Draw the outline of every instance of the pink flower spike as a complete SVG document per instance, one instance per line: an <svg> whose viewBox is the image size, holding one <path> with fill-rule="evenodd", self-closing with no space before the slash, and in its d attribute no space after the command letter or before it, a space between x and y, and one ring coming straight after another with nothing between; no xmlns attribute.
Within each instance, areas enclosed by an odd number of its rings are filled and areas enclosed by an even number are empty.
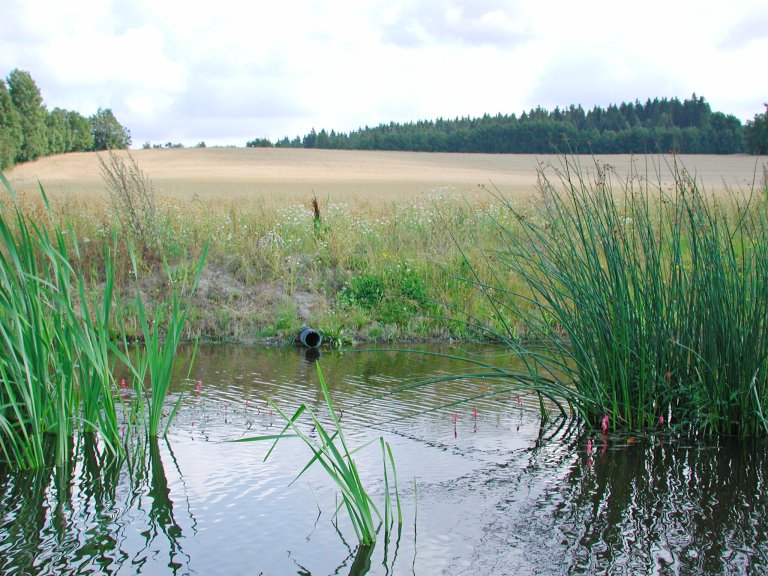
<svg viewBox="0 0 768 576"><path fill-rule="evenodd" d="M607 432L608 428L609 417L606 413L601 420L601 426L603 434L604 436Z"/></svg>
<svg viewBox="0 0 768 576"><path fill-rule="evenodd" d="M521 406L522 402L521 399L519 395L518 394L516 399L519 406L520 404Z"/></svg>
<svg viewBox="0 0 768 576"><path fill-rule="evenodd" d="M665 419L664 419L663 415L659 417L658 425L661 427L663 427L665 423Z"/></svg>
<svg viewBox="0 0 768 576"><path fill-rule="evenodd" d="M458 414L453 414L453 418L454 424L456 424L458 420Z"/></svg>
<svg viewBox="0 0 768 576"><path fill-rule="evenodd" d="M592 440L590 439L588 439L587 446L587 452L590 453L591 453L592 449Z"/></svg>
<svg viewBox="0 0 768 576"><path fill-rule="evenodd" d="M476 419L477 419L478 413L476 407L473 412L473 418Z"/></svg>

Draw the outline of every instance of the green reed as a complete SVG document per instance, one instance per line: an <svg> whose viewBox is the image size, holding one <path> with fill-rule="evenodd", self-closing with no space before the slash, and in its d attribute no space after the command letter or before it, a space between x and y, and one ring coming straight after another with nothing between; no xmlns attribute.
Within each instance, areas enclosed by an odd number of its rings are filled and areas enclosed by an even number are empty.
<svg viewBox="0 0 768 576"><path fill-rule="evenodd" d="M65 465L72 456L72 438L77 434L95 434L112 455L125 454L125 441L119 431L116 388L113 369L116 356L125 359L126 321L116 284L112 254L116 251L117 237L104 250L104 275L96 291L85 278L85 260L81 258L75 233L44 222L36 222L22 213L4 176L0 175L11 202L0 206L0 383L0 460L18 468L36 468L50 464L50 445L54 445L53 456L56 465ZM139 320L147 345L139 354L141 367L149 372L152 389L147 429L151 435L157 435L170 375L170 369L186 315L186 308L178 294L191 292L196 284L205 255L204 251L190 284L182 277L182 292L172 290L173 298L166 315L150 318L137 291L136 305L139 311ZM161 342L159 327L167 329ZM41 195L47 208L47 199L41 187ZM141 368L132 371L140 375Z"/></svg>
<svg viewBox="0 0 768 576"><path fill-rule="evenodd" d="M338 507L344 506L348 513L360 543L364 548L357 553L362 557L376 541L377 527L374 516L381 522L382 516L362 483L353 454L370 444L375 440L353 450L349 448L322 372L318 363L317 371L323 395L332 423L332 427L325 427L313 411L303 404L290 416L281 409L271 400L268 401L274 410L287 422L280 434L239 439L235 442L246 442L270 440L274 442L264 459L269 457L280 439L291 437L298 437L309 447L313 455L296 477L294 482L316 463L319 463L339 489L343 503ZM391 491L387 466L387 458L392 472L393 486L395 493L398 525L402 525L402 517L394 458L390 444L379 438L384 462L385 514L385 530L388 534L393 517L391 509ZM317 439L303 431L298 421L305 411L309 414L313 427L317 434Z"/></svg>
<svg viewBox="0 0 768 576"><path fill-rule="evenodd" d="M2 208L11 212L13 219L0 216L0 236L3 248L0 252L0 371L0 447L3 459L23 468L43 466L46 460L44 448L47 434L56 437L55 462L60 465L69 458L71 436L78 425L85 432L98 431L110 450L119 452L117 421L112 400L110 362L107 349L109 301L99 313L91 314L82 273L73 267L72 262L77 260L77 252L71 253L64 232L58 229L51 232L25 217L15 206ZM105 285L105 293L111 294L112 282L108 276ZM12 198L12 190L3 176L2 181Z"/></svg>
<svg viewBox="0 0 768 576"><path fill-rule="evenodd" d="M494 330L477 317L471 321L517 350L529 369L528 379L553 386L576 413L596 425L607 414L613 427L646 428L670 424L705 433L768 434L764 416L768 407L768 207L763 196L750 192L723 201L707 197L689 174L677 166L672 186L653 185L654 175L635 174L622 181L607 166L596 164L592 177L566 157L553 180L543 171L539 180L540 200L535 214L522 214L500 196L500 200L515 217L514 225L498 222L499 247L488 256L495 281L469 280L482 292L500 318L510 319ZM509 277L522 284L523 290L509 290Z"/></svg>
<svg viewBox="0 0 768 576"><path fill-rule="evenodd" d="M122 330L122 347L113 347L114 352L131 372L138 405L139 418L144 418L147 433L154 438L160 435L160 425L171 382L175 356L182 337L191 299L198 284L209 245L205 244L200 257L192 269L183 266L180 272L167 268L170 300L149 313L144 303L138 279L140 273L135 251L129 250L136 282L135 305L141 345L134 347L129 346L126 330ZM167 419L162 435L166 433L179 406L180 394ZM123 314L121 325L126 321ZM194 354L190 366L194 360Z"/></svg>

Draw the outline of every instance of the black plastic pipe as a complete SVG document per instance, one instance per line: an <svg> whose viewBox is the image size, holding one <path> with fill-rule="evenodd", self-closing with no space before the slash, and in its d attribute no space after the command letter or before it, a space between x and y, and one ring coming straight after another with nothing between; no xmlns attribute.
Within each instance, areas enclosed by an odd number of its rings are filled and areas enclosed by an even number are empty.
<svg viewBox="0 0 768 576"><path fill-rule="evenodd" d="M302 344L308 348L318 348L322 342L322 338L321 334L317 331L309 327L303 327L301 332L299 336L299 340Z"/></svg>

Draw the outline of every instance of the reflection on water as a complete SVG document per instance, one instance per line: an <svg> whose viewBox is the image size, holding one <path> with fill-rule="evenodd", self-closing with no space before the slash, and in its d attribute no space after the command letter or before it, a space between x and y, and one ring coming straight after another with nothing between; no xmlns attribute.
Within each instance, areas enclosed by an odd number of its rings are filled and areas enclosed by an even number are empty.
<svg viewBox="0 0 768 576"><path fill-rule="evenodd" d="M84 436L78 448L79 459L74 467L37 470L4 476L0 491L0 509L3 513L0 528L0 571L4 574L83 574L140 573L145 565L161 555L165 557L169 574L190 563L182 550L182 530L174 517L174 507L157 438L141 442L124 462L118 462L101 451L91 436Z"/></svg>
<svg viewBox="0 0 768 576"><path fill-rule="evenodd" d="M268 445L224 443L229 439L276 432L282 424L264 400L268 397L289 409L303 402L323 414L313 361L297 349L263 349L227 346L202 348L168 441L137 441L129 458L119 463L107 457L91 437L81 438L72 450L79 455L71 467L11 474L0 472L0 573L5 574L576 574L756 574L768 573L768 515L764 496L768 466L764 442L702 442L656 434L634 438L602 437L561 421L540 427L536 399L516 392L496 394L500 382L462 380L403 390L408 382L460 371L461 367L439 357L393 352L322 352L321 362L350 443L356 446L382 434L391 443L397 463L404 518L402 530L369 550L358 550L352 528L341 514L336 518L337 491L319 469L290 484L308 458L304 445L283 441L267 462L263 461ZM376 446L357 453L359 466L376 502L382 501L381 454ZM468 395L478 397L467 405L453 402Z"/></svg>

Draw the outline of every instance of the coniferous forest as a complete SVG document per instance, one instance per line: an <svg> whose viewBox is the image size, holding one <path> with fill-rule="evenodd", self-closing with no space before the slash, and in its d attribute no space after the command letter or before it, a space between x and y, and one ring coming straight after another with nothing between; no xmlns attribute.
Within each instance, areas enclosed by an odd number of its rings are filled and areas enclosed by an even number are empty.
<svg viewBox="0 0 768 576"><path fill-rule="evenodd" d="M560 152L617 154L622 153L667 153L706 154L761 153L759 149L752 149L750 135L764 115L759 114L745 126L737 117L713 111L705 98L694 95L689 99L657 98L586 110L579 105L572 105L564 109L556 108L551 111L538 107L519 115L509 114L485 115L479 118L464 118L427 120L401 124L393 122L346 133L328 132L324 129L290 139L286 137L273 144L266 138L255 139L246 144L251 147L269 146L337 149L483 153L549 153Z"/></svg>
<svg viewBox="0 0 768 576"><path fill-rule="evenodd" d="M383 124L373 127L367 126L347 133L313 129L305 136L285 137L274 143L266 138L256 138L246 143L246 147L266 147L476 153L558 153L633 154L654 153L706 154L768 153L768 108L744 124L735 116L712 110L705 98L693 94L689 99L657 98L585 110L580 104L551 110L538 107L519 114L487 114L477 118L466 117ZM93 116L86 117L77 112L56 108L50 111L46 107L39 89L29 72L13 69L4 80L0 78L0 170L47 155L71 152L127 148L131 145L131 132L119 123L110 108L100 109Z"/></svg>

